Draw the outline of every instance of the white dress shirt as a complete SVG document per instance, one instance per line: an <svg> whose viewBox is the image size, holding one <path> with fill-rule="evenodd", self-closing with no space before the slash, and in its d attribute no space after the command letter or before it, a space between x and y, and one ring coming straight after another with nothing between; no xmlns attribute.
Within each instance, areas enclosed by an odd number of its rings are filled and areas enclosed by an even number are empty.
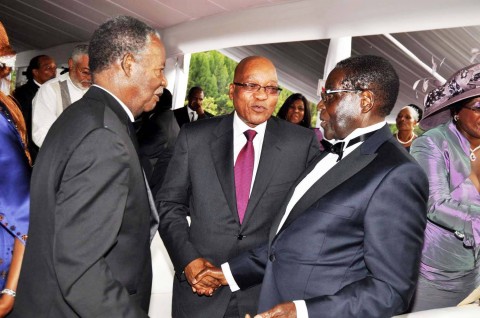
<svg viewBox="0 0 480 318"><path fill-rule="evenodd" d="M192 122L198 120L198 114L187 105L188 119L189 117L190 122Z"/></svg>
<svg viewBox="0 0 480 318"><path fill-rule="evenodd" d="M297 185L287 206L286 210L278 227L276 233L280 230L288 217L291 211L296 204L311 187L326 173L337 164L338 155L333 153L328 153L322 160L318 162L311 172ZM357 137L382 128L387 122L383 121L367 127L355 129L352 133L343 140L339 140L336 142L345 142L346 146L349 141ZM240 289L234 279L228 263L220 265L232 292L234 292ZM295 304L298 318L309 318L305 300L295 300L294 303ZM359 142L344 149L342 159L346 157L364 142Z"/></svg>
<svg viewBox="0 0 480 318"><path fill-rule="evenodd" d="M63 105L60 90L59 81L67 80L67 85L71 103L78 101L85 94L88 89L82 89L76 86L70 79L69 73L65 73L42 84L38 90L32 102L32 139L37 146L41 147L46 136L51 126L63 111Z"/></svg>
<svg viewBox="0 0 480 318"><path fill-rule="evenodd" d="M254 167L252 176L252 180L250 190L250 194L253 187L255 179L258 166L260 159L262 148L267 122L260 124L253 128L245 124L235 112L233 122L233 142L234 148L233 155L234 155L233 159L234 165L239 154L241 150L245 145L247 143L247 139L244 133L247 130L255 130L257 133L253 140L254 152Z"/></svg>
<svg viewBox="0 0 480 318"><path fill-rule="evenodd" d="M91 85L94 86L103 90L108 93L113 97L115 98L115 99L122 107L127 114L131 122L134 122L134 117L132 113L128 107L118 98L112 93L106 89L102 87L95 84Z"/></svg>

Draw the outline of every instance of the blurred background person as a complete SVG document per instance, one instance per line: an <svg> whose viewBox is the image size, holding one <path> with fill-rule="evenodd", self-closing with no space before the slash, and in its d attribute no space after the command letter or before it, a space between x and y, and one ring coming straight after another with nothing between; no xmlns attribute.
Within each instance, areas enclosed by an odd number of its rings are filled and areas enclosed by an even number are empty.
<svg viewBox="0 0 480 318"><path fill-rule="evenodd" d="M56 71L57 67L55 61L52 57L45 55L39 55L32 58L30 61L25 74L27 78L27 82L23 85L16 88L13 94L19 105L26 123L27 134L28 138L28 147L33 163L35 160L36 155L38 152L38 148L32 140L32 102L40 86L47 81L56 77Z"/></svg>
<svg viewBox="0 0 480 318"><path fill-rule="evenodd" d="M201 119L210 118L214 116L211 113L207 112L203 109L204 92L202 88L198 86L190 88L187 97L187 105L181 108L176 109L173 111L177 121L180 128L186 123L192 122Z"/></svg>
<svg viewBox="0 0 480 318"><path fill-rule="evenodd" d="M443 307L455 306L469 294L479 283L480 217L480 64L476 64L456 72L444 85L431 91L425 99L425 116L420 122L420 128L428 130L414 141L411 148L411 154L425 170L429 179L428 223L426 227L420 274L412 311L418 311Z"/></svg>
<svg viewBox="0 0 480 318"><path fill-rule="evenodd" d="M287 98L277 113L277 117L288 121L292 123L300 125L307 128L311 128L311 113L309 108L309 104L306 98L302 94L298 93L294 93Z"/></svg>
<svg viewBox="0 0 480 318"><path fill-rule="evenodd" d="M397 140L408 152L410 149L410 147L413 140L418 137L414 131L417 124L420 121L422 113L421 109L417 106L413 104L409 104L401 109L397 115L396 120L396 126L398 130L395 134Z"/></svg>
<svg viewBox="0 0 480 318"><path fill-rule="evenodd" d="M136 129L136 133L139 146L139 156L152 192L153 196L157 193L163 181L169 161L173 154L174 145L180 129L178 125L172 110L172 93L165 87L155 107L152 111L143 113L135 123Z"/></svg>
<svg viewBox="0 0 480 318"><path fill-rule="evenodd" d="M32 103L32 139L37 146L41 147L46 136L51 126L59 116L67 107L81 98L92 84L89 66L88 45L81 44L74 47L71 56L68 61L69 71L43 84L39 89Z"/></svg>
<svg viewBox="0 0 480 318"><path fill-rule="evenodd" d="M1 292L0 303L0 318L5 316L13 309L19 275L24 252L24 247L27 237L29 210L30 157L26 146L27 142L26 126L20 110L11 97L0 91L0 204L0 288ZM9 41L4 28L0 21L0 79L9 75L15 59L15 53L9 44Z"/></svg>

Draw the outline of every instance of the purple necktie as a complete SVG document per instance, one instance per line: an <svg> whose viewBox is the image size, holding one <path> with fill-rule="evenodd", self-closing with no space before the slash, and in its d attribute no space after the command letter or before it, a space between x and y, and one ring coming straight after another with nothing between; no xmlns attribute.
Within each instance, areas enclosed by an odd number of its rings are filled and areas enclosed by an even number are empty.
<svg viewBox="0 0 480 318"><path fill-rule="evenodd" d="M234 169L236 194L237 208L240 224L243 222L249 198L254 166L254 151L253 140L257 133L255 130L248 130L243 133L247 137L247 142L240 152L237 158Z"/></svg>

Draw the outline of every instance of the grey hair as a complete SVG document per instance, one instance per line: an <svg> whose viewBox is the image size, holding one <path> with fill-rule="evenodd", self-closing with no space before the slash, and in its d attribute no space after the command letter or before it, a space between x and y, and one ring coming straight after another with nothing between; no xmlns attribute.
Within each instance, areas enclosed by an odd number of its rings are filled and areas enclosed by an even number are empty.
<svg viewBox="0 0 480 318"><path fill-rule="evenodd" d="M74 47L71 54L71 58L75 61L73 62L78 62L82 55L88 55L89 51L89 45L85 44L79 44Z"/></svg>
<svg viewBox="0 0 480 318"><path fill-rule="evenodd" d="M414 120L418 122L420 118L418 117L420 117L418 111L413 107L409 105L405 106L400 110L406 109L410 109L410 111L413 116Z"/></svg>
<svg viewBox="0 0 480 318"><path fill-rule="evenodd" d="M127 53L137 54L143 51L146 47L150 40L150 36L155 36L160 38L159 34L152 28L143 22L129 16L117 16L104 23L94 32L90 42L89 51L89 65L90 69L93 74L97 73L109 68L117 60L123 58Z"/></svg>

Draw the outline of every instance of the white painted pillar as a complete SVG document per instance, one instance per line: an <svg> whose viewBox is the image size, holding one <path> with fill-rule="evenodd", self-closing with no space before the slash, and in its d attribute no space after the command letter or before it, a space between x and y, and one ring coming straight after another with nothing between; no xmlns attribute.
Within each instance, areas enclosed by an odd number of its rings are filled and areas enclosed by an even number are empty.
<svg viewBox="0 0 480 318"><path fill-rule="evenodd" d="M329 73L333 70L335 66L338 62L351 56L351 47L352 37L348 36L344 37L330 39L330 41L327 55L324 68L324 74L323 79L319 79L318 83L317 92L317 96L320 96L321 91L325 84L326 79ZM319 116L317 116L316 128L321 128L320 123Z"/></svg>
<svg viewBox="0 0 480 318"><path fill-rule="evenodd" d="M166 59L166 70L165 74L168 81L168 85L167 88L172 92L173 98L172 105L172 109L180 108L184 106L184 103L186 95L186 91L188 83L189 69L191 54L187 54L183 55L178 55L174 57Z"/></svg>

